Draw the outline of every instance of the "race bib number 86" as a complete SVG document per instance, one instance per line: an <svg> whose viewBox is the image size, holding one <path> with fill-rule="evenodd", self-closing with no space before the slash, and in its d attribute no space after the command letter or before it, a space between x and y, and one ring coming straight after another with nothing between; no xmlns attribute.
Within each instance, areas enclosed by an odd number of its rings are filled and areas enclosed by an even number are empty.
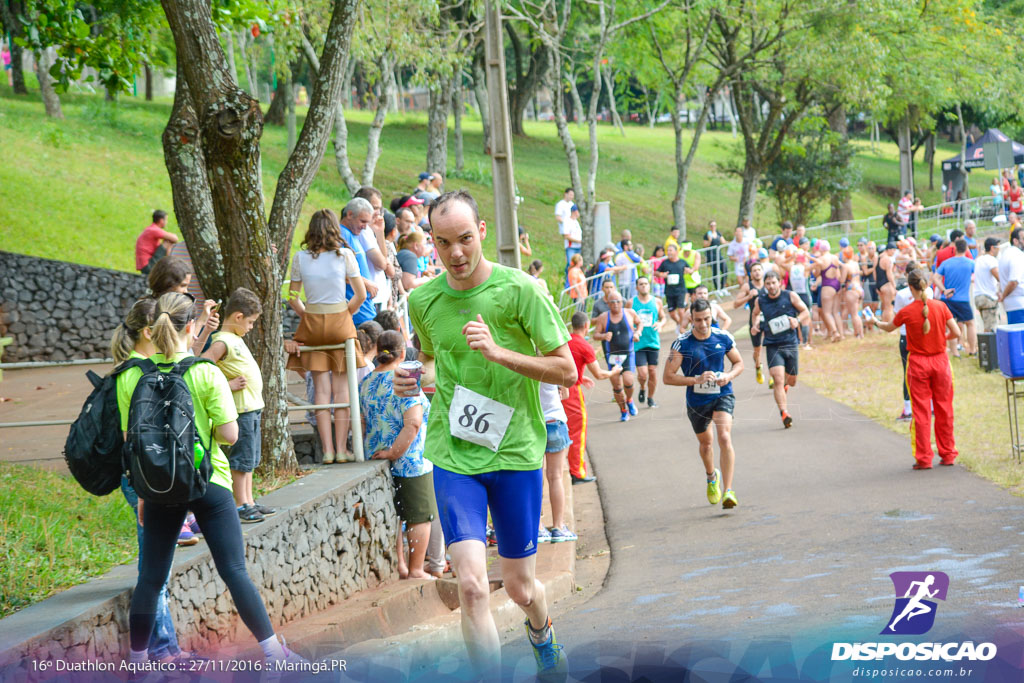
<svg viewBox="0 0 1024 683"><path fill-rule="evenodd" d="M450 435L487 448L493 452L497 452L514 413L514 409L506 405L477 393L460 385L456 385L448 415Z"/></svg>

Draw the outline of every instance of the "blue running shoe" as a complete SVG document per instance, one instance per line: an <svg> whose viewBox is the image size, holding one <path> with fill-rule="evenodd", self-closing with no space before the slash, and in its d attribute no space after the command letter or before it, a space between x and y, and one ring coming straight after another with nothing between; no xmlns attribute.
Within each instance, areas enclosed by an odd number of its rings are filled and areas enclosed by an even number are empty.
<svg viewBox="0 0 1024 683"><path fill-rule="evenodd" d="M537 667L538 680L549 683L566 681L567 675L567 660L563 651L563 646L558 644L549 618L548 622L549 632L549 639L541 645L536 645L530 637L530 627L528 618L524 623L527 631L528 639L533 648Z"/></svg>
<svg viewBox="0 0 1024 683"><path fill-rule="evenodd" d="M577 541L578 537L575 533L569 530L566 525L563 524L561 528L552 528L550 534L551 542L556 543L570 541Z"/></svg>
<svg viewBox="0 0 1024 683"><path fill-rule="evenodd" d="M629 418L629 413L626 411L622 411L620 417L620 422L628 422Z"/></svg>
<svg viewBox="0 0 1024 683"><path fill-rule="evenodd" d="M630 416L635 416L639 413L633 401L629 401L627 404L628 412Z"/></svg>

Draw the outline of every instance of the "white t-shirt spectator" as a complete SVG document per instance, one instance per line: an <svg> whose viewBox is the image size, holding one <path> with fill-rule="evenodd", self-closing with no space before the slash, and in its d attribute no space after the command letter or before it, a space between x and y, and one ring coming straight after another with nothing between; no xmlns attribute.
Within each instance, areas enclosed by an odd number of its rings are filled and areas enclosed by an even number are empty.
<svg viewBox="0 0 1024 683"><path fill-rule="evenodd" d="M894 314L899 312L903 308L913 302L914 294L909 286L896 291L893 304ZM933 299L933 292L931 286L925 289L926 299ZM900 336L906 337L906 329L904 324L899 329Z"/></svg>
<svg viewBox="0 0 1024 683"><path fill-rule="evenodd" d="M743 242L738 242L734 239L729 241L727 251L727 256L734 264L734 271L737 276L742 276L746 274L744 265L749 251L748 241L744 240Z"/></svg>
<svg viewBox="0 0 1024 683"><path fill-rule="evenodd" d="M563 224L566 228L564 235L564 246L577 248L581 247L582 237L582 231L581 226L578 220L568 217Z"/></svg>
<svg viewBox="0 0 1024 683"><path fill-rule="evenodd" d="M905 195L904 197L899 200L897 211L897 215L901 223L905 224L909 223L910 215L910 209L913 205L913 200Z"/></svg>
<svg viewBox="0 0 1024 683"><path fill-rule="evenodd" d="M559 396L559 390L557 385L540 382L539 385L539 394L546 423L555 420L567 422L567 417Z"/></svg>
<svg viewBox="0 0 1024 683"><path fill-rule="evenodd" d="M372 300L374 304L386 304L390 299L391 292L390 283L384 271L376 268L370 258L370 252L375 250L380 253L379 246L374 233L369 227L361 231L357 238L361 242L366 253L367 266L370 274L369 278L378 289L377 295Z"/></svg>
<svg viewBox="0 0 1024 683"><path fill-rule="evenodd" d="M975 289L975 295L983 295L994 300L998 298L998 283L991 273L992 269L998 269L998 261L994 256L987 254L981 254L975 261L974 279Z"/></svg>
<svg viewBox="0 0 1024 683"><path fill-rule="evenodd" d="M1018 284L1006 299L1002 302L1006 311L1015 311L1024 309L1024 252L1012 245L1005 248L998 261L1000 286L1005 287L1010 281L1014 281Z"/></svg>
<svg viewBox="0 0 1024 683"><path fill-rule="evenodd" d="M564 199L557 201L555 206L554 213L558 222L559 234L564 236L567 230L568 222L571 218L571 210L573 203Z"/></svg>
<svg viewBox="0 0 1024 683"><path fill-rule="evenodd" d="M340 257L335 251L322 252L315 256L306 250L298 251L293 258L291 280L302 282L306 304L328 304L347 303L346 292L346 278L360 276L358 265L354 254L350 249L342 248Z"/></svg>

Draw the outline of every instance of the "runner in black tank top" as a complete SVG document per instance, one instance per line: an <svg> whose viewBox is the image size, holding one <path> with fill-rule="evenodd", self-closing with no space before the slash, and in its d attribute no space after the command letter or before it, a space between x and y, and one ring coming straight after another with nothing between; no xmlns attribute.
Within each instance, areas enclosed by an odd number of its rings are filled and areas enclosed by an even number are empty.
<svg viewBox="0 0 1024 683"><path fill-rule="evenodd" d="M750 269L750 278L741 288L733 304L733 309L740 308L749 303L748 324L751 330L751 338L756 381L760 384L764 384L764 375L760 359L763 342L763 334L753 334L753 310L754 302L761 292L764 272L763 266L759 263L754 263Z"/></svg>
<svg viewBox="0 0 1024 683"><path fill-rule="evenodd" d="M792 427L792 418L787 411L787 391L796 384L798 370L798 358L799 350L796 330L801 323L809 324L809 313L802 299L794 292L782 289L778 274L770 271L765 277L764 286L754 304L755 323L763 335L768 368L773 380L772 386L775 399L785 428Z"/></svg>

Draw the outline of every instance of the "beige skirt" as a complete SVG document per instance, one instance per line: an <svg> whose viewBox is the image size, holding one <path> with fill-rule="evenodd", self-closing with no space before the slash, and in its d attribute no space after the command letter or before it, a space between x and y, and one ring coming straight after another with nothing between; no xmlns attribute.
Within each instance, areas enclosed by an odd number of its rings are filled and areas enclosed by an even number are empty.
<svg viewBox="0 0 1024 683"><path fill-rule="evenodd" d="M343 344L350 339L357 339L356 329L351 315L343 303L336 305L308 305L306 311L302 316L294 340L304 346L323 346ZM346 373L346 360L344 347L333 350L304 351L299 355L290 355L287 364L288 369L318 372L327 371ZM364 367L366 363L359 342L355 341L355 355L357 367Z"/></svg>

